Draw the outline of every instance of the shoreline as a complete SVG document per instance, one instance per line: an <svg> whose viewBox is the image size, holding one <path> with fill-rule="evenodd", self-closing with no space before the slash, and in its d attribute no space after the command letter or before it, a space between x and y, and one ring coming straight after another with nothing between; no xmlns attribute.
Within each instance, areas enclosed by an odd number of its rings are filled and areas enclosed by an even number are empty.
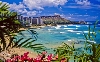
<svg viewBox="0 0 100 62"><path fill-rule="evenodd" d="M53 25L50 24L46 25L32 25L28 27L18 29L20 30L24 31L22 30L33 29L42 28L48 26L52 26L65 25L92 25L90 24L59 24Z"/></svg>
<svg viewBox="0 0 100 62"><path fill-rule="evenodd" d="M13 49L6 50L0 53L0 59L1 57L5 59L10 59L10 57L14 54L18 54L20 56L27 52L29 52L28 56L31 58L36 58L38 55L39 54L29 49L25 48L11 48ZM47 44L48 47L46 47L51 49L49 50L45 50L48 51L49 54L53 53L54 55L55 51L54 53L53 49L58 47L62 47L63 43L61 44ZM74 44L75 49L76 48L80 48L85 46L82 44ZM64 43L65 43L72 47L73 44L71 43L74 41L68 42L69 41L64 41ZM46 26L38 26L38 27L35 28L40 28L41 27L41 28ZM28 29L21 28L21 30L26 30ZM33 27L30 28L35 29ZM76 41L75 43L77 43ZM17 33L16 32L16 34L17 34ZM8 40L8 42L9 42L9 41Z"/></svg>
<svg viewBox="0 0 100 62"><path fill-rule="evenodd" d="M0 55L0 56L5 58L6 59L10 59L13 54L17 54L21 56L22 55L27 52L29 52L28 56L31 58L35 58L39 55L35 52L31 51L26 48L12 48L1 52Z"/></svg>
<svg viewBox="0 0 100 62"><path fill-rule="evenodd" d="M14 48L14 49L11 49L11 51L13 50L13 52L10 52L10 54L7 52L7 50L6 50L0 53L0 56L4 56L4 58L6 58L7 59L11 57L5 57L11 55L11 54L16 54L17 53L18 55L23 55L25 52L28 52L28 50L26 48ZM34 52L32 51L29 51L30 53L29 53L29 57L33 57L34 58L34 57L37 57L37 53ZM33 30L34 28L37 29L37 28L43 28L43 27L46 27L46 26L33 26L28 28L32 28ZM50 47L51 46L51 48L57 48L58 46L61 46L57 44L57 45L54 45L52 44L52 45L48 44L49 46L48 47ZM82 45L81 44L74 44L77 49L78 47L82 47ZM65 41L66 44L68 44L70 47L72 44L70 44L68 41ZM27 30L27 28L21 28L19 30ZM73 25L73 24L68 24L68 25ZM47 25L47 26L51 26L51 25ZM1 54L5 53L4 55ZM17 35L17 33L14 34ZM14 52L14 51L16 51ZM9 41L8 41L9 42Z"/></svg>

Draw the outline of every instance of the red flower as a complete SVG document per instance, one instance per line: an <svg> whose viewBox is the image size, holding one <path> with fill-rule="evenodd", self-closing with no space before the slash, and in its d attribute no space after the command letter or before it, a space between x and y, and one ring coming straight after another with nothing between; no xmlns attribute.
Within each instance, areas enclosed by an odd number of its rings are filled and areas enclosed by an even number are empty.
<svg viewBox="0 0 100 62"><path fill-rule="evenodd" d="M51 54L47 56L47 60L49 61L53 60L52 59L53 54Z"/></svg>
<svg viewBox="0 0 100 62"><path fill-rule="evenodd" d="M43 55L47 54L47 51L43 51L42 54L45 54Z"/></svg>
<svg viewBox="0 0 100 62"><path fill-rule="evenodd" d="M67 58L62 58L60 62L67 62L66 59Z"/></svg>
<svg viewBox="0 0 100 62"><path fill-rule="evenodd" d="M6 62L11 62L11 59L7 59Z"/></svg>

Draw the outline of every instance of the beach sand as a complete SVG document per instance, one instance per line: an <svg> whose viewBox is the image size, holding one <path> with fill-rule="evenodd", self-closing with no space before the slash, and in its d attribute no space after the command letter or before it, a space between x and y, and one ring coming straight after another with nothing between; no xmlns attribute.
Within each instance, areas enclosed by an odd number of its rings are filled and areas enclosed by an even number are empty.
<svg viewBox="0 0 100 62"><path fill-rule="evenodd" d="M34 58L37 57L38 54L35 52L33 52L25 48L13 48L9 47L8 50L3 50L5 51L0 52L0 58L3 57L6 59L10 59L11 55L14 54L22 55L26 52L29 52L29 56L30 58ZM5 47L7 47L9 43L10 41L10 37L6 35L5 34L5 38L6 44L7 46ZM0 43L1 48L3 48L3 44Z"/></svg>
<svg viewBox="0 0 100 62"><path fill-rule="evenodd" d="M5 59L9 59L13 53L14 54L22 55L26 52L29 52L29 55L27 55L31 58L33 58L37 57L38 54L35 52L29 51L28 49L22 48L11 48L13 49L9 49L9 51L6 50L0 53L0 56L4 57ZM56 48L60 46L62 46L62 44L47 44L47 48ZM75 48L85 47L83 46L85 45L79 44L74 44ZM71 46L72 46L71 42L69 41L70 42L66 41L65 43L66 43ZM10 38L6 36L7 45L9 43L8 39ZM21 28L19 29L21 30L25 30L27 29ZM43 27L45 26L40 26ZM32 26L31 28L33 28ZM36 26L36 28L37 28L37 27ZM40 28L40 27L39 26L39 28ZM16 32L16 34L17 34L17 33Z"/></svg>
<svg viewBox="0 0 100 62"><path fill-rule="evenodd" d="M4 57L6 59L10 59L11 55L15 54L22 55L27 52L29 52L28 56L31 58L36 58L38 54L35 52L33 52L25 48L11 48L11 49L3 51L0 53L0 56Z"/></svg>

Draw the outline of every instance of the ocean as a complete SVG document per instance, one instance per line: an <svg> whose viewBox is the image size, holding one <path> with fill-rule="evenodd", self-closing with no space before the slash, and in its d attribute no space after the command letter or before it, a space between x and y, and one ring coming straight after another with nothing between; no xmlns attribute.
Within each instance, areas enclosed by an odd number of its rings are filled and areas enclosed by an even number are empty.
<svg viewBox="0 0 100 62"><path fill-rule="evenodd" d="M28 31L32 30L36 31L38 35L37 36L37 40L33 43L41 43L42 44L49 49L51 48L55 48L59 46L64 42L65 43L72 41L75 41L76 43L82 41L82 42L86 41L84 34L87 35L88 35L89 25L90 25L91 29L90 28L90 32L92 35L92 31L94 26L93 24L85 25L83 24L84 25L77 24L79 25L75 24L76 25L64 25L50 26L46 26L42 28L32 29L31 29L27 31L24 31L20 32L24 35L17 34L19 35L16 36L17 40L21 38L25 38L24 39L22 42L26 39L29 38L33 38L34 40L34 35ZM100 30L99 32L100 28L97 24L94 31L96 32L96 38L92 37L94 38L94 42L96 43L100 43ZM50 52L53 52L49 50L47 50Z"/></svg>

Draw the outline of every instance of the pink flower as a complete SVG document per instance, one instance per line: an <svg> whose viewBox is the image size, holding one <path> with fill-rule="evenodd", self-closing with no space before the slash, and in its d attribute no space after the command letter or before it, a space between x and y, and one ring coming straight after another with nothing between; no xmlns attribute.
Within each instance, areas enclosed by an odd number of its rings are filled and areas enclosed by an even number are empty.
<svg viewBox="0 0 100 62"><path fill-rule="evenodd" d="M11 62L11 59L7 59L6 62Z"/></svg>
<svg viewBox="0 0 100 62"><path fill-rule="evenodd" d="M47 57L46 59L46 57L47 51L43 51L41 55L40 53L37 57L38 58L31 58L28 56L29 52L27 52L20 56L15 56L14 58L10 59L9 59L5 62L14 62L16 61L25 62L23 61L34 62L32 61L37 62L42 62L46 60L48 61L46 62L50 62L52 60L53 54L49 54ZM61 61L62 61L62 60L61 59Z"/></svg>
<svg viewBox="0 0 100 62"><path fill-rule="evenodd" d="M47 51L43 51L42 54L45 54L43 55L47 54Z"/></svg>
<svg viewBox="0 0 100 62"><path fill-rule="evenodd" d="M25 55L23 56L27 56L29 53L29 52L27 52L23 54Z"/></svg>
<svg viewBox="0 0 100 62"><path fill-rule="evenodd" d="M60 62L66 62L66 58L62 58Z"/></svg>
<svg viewBox="0 0 100 62"><path fill-rule="evenodd" d="M41 62L43 61L39 58L35 58L34 61L35 62Z"/></svg>
<svg viewBox="0 0 100 62"><path fill-rule="evenodd" d="M32 62L33 58L27 58L28 60L28 62Z"/></svg>
<svg viewBox="0 0 100 62"><path fill-rule="evenodd" d="M51 54L47 56L47 60L49 61L53 60L52 59L53 54Z"/></svg>

